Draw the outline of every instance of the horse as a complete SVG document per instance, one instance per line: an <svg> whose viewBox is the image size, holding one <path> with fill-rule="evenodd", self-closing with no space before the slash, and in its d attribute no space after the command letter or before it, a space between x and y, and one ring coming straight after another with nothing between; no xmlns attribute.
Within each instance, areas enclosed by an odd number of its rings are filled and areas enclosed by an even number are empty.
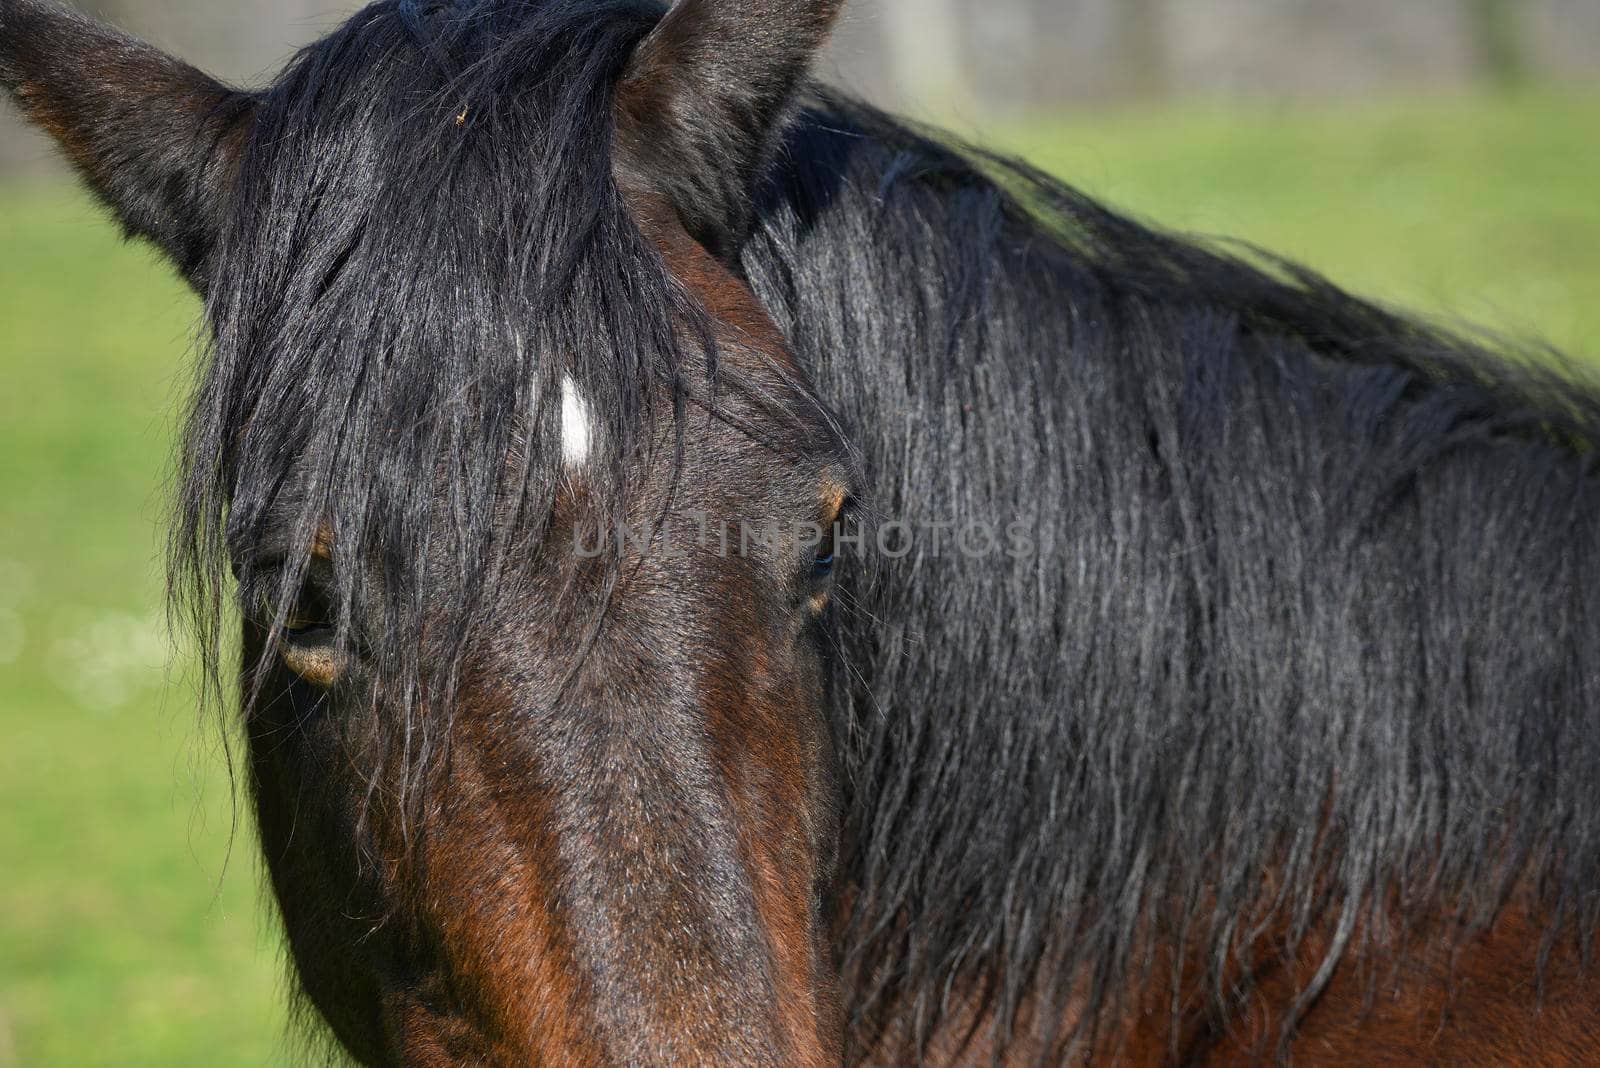
<svg viewBox="0 0 1600 1068"><path fill-rule="evenodd" d="M175 607L201 638L209 709L237 700L245 782L311 1048L366 1065L1591 1064L1600 1056L1600 990L1590 973L1600 910L1600 488L1595 471L1600 391L1497 341L1384 309L1267 253L1170 235L1123 217L1023 163L883 114L810 78L843 0L380 0L304 51L265 89L239 90L50 0L0 0L0 81L131 235L158 247L205 301L204 349L181 446L170 564Z"/></svg>

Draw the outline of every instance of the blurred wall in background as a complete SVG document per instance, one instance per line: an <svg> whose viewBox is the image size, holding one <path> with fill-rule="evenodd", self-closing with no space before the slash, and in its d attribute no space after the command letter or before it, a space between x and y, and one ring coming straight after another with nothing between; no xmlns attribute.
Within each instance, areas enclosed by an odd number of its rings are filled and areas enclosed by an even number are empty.
<svg viewBox="0 0 1600 1068"><path fill-rule="evenodd" d="M362 5L360 0L63 0L89 13L112 23L175 54L214 75L239 84L258 84L270 79L294 50L337 26L344 17ZM0 107L0 176L60 166L52 146L17 119L11 107Z"/></svg>
<svg viewBox="0 0 1600 1068"><path fill-rule="evenodd" d="M852 0L824 73L881 103L927 114L957 113L967 118L1056 110L1120 100L1240 96L1306 98L1458 88L1472 85L1588 81L1600 84L1600 0ZM78 0L84 6L226 78L247 82L265 79L295 47L321 34L358 4L336 0ZM0 171L49 166L51 152L7 116L0 120Z"/></svg>
<svg viewBox="0 0 1600 1068"><path fill-rule="evenodd" d="M1216 96L1325 97L1545 81L1600 81L1600 0L855 0L835 48L842 79L877 99L926 111L958 107L976 116L1046 110L1132 98Z"/></svg>

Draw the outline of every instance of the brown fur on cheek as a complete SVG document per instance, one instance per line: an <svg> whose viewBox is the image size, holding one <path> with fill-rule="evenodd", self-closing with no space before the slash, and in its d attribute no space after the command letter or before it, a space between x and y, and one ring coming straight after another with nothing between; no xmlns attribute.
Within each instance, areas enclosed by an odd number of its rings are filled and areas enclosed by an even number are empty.
<svg viewBox="0 0 1600 1068"><path fill-rule="evenodd" d="M346 757L360 743L361 698L327 697L279 668L262 690L274 699L250 716L251 776L263 851L303 990L344 1042L364 1063L453 1066L571 1065L578 1068L606 1063L588 1029L587 999L570 957L558 908L545 891L555 883L543 793L532 770L493 758L492 724L507 711L491 702L462 702L447 774L435 777L426 828L408 838L382 797L352 826L366 787ZM246 624L244 645L247 664L265 648L262 628Z"/></svg>
<svg viewBox="0 0 1600 1068"><path fill-rule="evenodd" d="M728 630L743 637L707 678L703 700L716 761L742 829L742 842L771 951L781 1027L789 1042L789 1063L809 1067L840 1063L843 1037L841 997L831 959L825 918L816 913L821 891L831 873L820 869L833 852L834 820L830 756L821 713L821 681L814 666L796 662L788 641L763 639L760 625L753 618ZM742 601L731 588L726 603L735 615Z"/></svg>
<svg viewBox="0 0 1600 1068"><path fill-rule="evenodd" d="M479 728L505 714L506 709L464 709L458 720L462 735L452 749L451 774L441 782L437 826L429 829L422 882L414 884L412 908L446 955L439 963L437 985L452 996L444 1005L425 1006L410 989L391 1008L408 1059L430 1049L458 1051L438 1064L465 1063L458 1053L470 1046L473 1060L490 1065L557 1064L582 1068L605 1060L585 1022L584 993L573 964L557 907L545 890L557 884L553 844L546 840L545 798L533 771L500 767L490 776L480 756L496 749Z"/></svg>

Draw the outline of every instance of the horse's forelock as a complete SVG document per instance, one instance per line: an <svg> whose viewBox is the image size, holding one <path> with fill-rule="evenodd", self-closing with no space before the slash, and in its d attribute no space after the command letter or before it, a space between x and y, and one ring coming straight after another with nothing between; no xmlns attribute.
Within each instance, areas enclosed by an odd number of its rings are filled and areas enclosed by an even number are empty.
<svg viewBox="0 0 1600 1068"><path fill-rule="evenodd" d="M536 525L549 514L575 439L563 422L563 396L582 399L590 503L615 516L626 510L625 463L673 410L681 379L680 329L703 314L665 272L653 245L639 233L611 176L609 131L615 78L653 16L639 4L377 4L302 53L261 99L216 261L207 310L215 339L185 434L174 564L177 589L208 627L204 643L217 664L224 644L216 629L231 567L247 592L270 586L280 602L292 596L320 537L333 536L341 620L359 601L380 633L419 636L426 610L436 631L459 634L489 594L508 519ZM423 675L419 642L396 641L384 661L395 690L411 693ZM377 551L379 567L360 564Z"/></svg>

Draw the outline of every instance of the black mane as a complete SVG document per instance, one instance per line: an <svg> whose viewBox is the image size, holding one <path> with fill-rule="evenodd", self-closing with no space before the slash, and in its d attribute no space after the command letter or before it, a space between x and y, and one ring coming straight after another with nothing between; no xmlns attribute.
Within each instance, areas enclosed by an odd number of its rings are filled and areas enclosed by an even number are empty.
<svg viewBox="0 0 1600 1068"><path fill-rule="evenodd" d="M1551 940L1570 932L1588 952L1600 900L1600 676L1586 660L1600 647L1600 497L1593 473L1600 395L1528 359L1493 358L1478 345L1351 297L1308 271L1258 254L1231 254L1142 227L1022 164L928 136L846 99L822 98L795 131L743 265L866 457L877 515L921 521L1021 521L1042 548L1019 556L923 552L858 568L858 610L847 614L837 731L848 783L846 882L858 888L846 942L846 986L864 1031L909 1015L924 1040L943 1019L950 982L979 982L1005 1035L1026 997L1040 1020L1079 996L1090 1020L1165 949L1195 948L1186 976L1229 1000L1227 956L1294 959L1313 930L1331 939L1304 1006L1351 947L1441 910L1466 940L1518 889L1552 909Z"/></svg>

